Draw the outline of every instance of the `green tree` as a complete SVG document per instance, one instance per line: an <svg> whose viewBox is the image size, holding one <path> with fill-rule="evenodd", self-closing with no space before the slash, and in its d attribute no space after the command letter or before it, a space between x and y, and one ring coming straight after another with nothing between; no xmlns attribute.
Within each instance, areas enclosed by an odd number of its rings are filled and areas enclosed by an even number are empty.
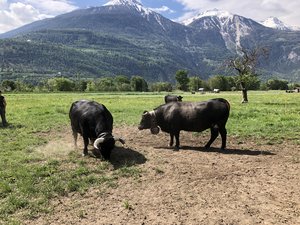
<svg viewBox="0 0 300 225"><path fill-rule="evenodd" d="M34 90L36 87L37 91L38 89L37 90L38 85L34 86L32 84L23 82L19 80L18 79L15 83L16 86L15 91L22 92L30 92Z"/></svg>
<svg viewBox="0 0 300 225"><path fill-rule="evenodd" d="M177 82L177 87L179 90L186 91L188 90L188 86L189 80L188 75L188 71L184 70L178 70L176 73L175 78Z"/></svg>
<svg viewBox="0 0 300 225"><path fill-rule="evenodd" d="M188 86L190 91L197 91L200 89L198 88L203 88L204 84L203 79L202 81L199 77L193 76L195 77L190 77L189 80Z"/></svg>
<svg viewBox="0 0 300 225"><path fill-rule="evenodd" d="M94 81L88 81L87 84L86 91L90 92L95 91L96 91L96 86Z"/></svg>
<svg viewBox="0 0 300 225"><path fill-rule="evenodd" d="M237 90L237 86L236 77L234 76L226 76L227 81L229 88L229 90Z"/></svg>
<svg viewBox="0 0 300 225"><path fill-rule="evenodd" d="M101 91L107 92L116 91L115 82L114 84L114 79L110 77L103 77L105 78L101 78L97 80L96 81L96 90Z"/></svg>
<svg viewBox="0 0 300 225"><path fill-rule="evenodd" d="M121 75L117 76L114 79L117 91L130 91L131 89L130 83L130 79L127 76Z"/></svg>
<svg viewBox="0 0 300 225"><path fill-rule="evenodd" d="M288 88L288 81L276 79L271 79L266 82L267 89L272 90L287 90Z"/></svg>
<svg viewBox="0 0 300 225"><path fill-rule="evenodd" d="M62 77L60 78L53 78L48 80L47 84L50 91L73 91L75 86L75 82L67 78Z"/></svg>
<svg viewBox="0 0 300 225"><path fill-rule="evenodd" d="M16 89L16 83L14 81L10 80L3 80L1 84L2 88L9 91L12 91Z"/></svg>
<svg viewBox="0 0 300 225"><path fill-rule="evenodd" d="M162 91L171 92L173 89L172 84L168 82L155 82L157 83L153 83L150 88L151 91L161 92Z"/></svg>
<svg viewBox="0 0 300 225"><path fill-rule="evenodd" d="M208 81L209 85L211 89L218 89L222 91L225 91L230 90L230 87L227 77L222 75L218 75L211 77Z"/></svg>
<svg viewBox="0 0 300 225"><path fill-rule="evenodd" d="M259 90L261 81L260 80L257 75L251 75L253 76L248 76L247 79L247 83L246 81L247 87L247 89L250 90Z"/></svg>
<svg viewBox="0 0 300 225"><path fill-rule="evenodd" d="M146 81L145 81L143 77L139 76L132 76L131 81L130 79L131 90L133 91L144 92L148 91L148 85Z"/></svg>

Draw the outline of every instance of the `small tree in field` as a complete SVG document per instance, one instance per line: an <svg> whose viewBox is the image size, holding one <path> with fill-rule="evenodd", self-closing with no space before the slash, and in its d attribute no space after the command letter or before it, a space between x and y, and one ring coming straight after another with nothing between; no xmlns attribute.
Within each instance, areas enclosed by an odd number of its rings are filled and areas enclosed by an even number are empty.
<svg viewBox="0 0 300 225"><path fill-rule="evenodd" d="M257 76L256 72L256 68L258 64L261 57L267 57L268 53L268 49L263 47L258 47L251 50L250 50L243 48L240 49L240 53L237 57L229 59L229 60L225 62L225 66L236 71L237 73L237 81L240 85L242 92L242 94L243 98L242 103L248 103L247 88L248 81L252 79L255 76Z"/></svg>

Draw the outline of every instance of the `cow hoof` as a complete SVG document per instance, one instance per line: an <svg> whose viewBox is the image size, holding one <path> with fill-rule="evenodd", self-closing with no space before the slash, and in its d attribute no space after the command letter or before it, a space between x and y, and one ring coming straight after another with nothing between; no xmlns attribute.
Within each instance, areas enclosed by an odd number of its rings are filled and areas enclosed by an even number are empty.
<svg viewBox="0 0 300 225"><path fill-rule="evenodd" d="M180 148L178 147L176 147L172 150L175 151L179 151Z"/></svg>
<svg viewBox="0 0 300 225"><path fill-rule="evenodd" d="M83 157L88 156L88 153L82 153L82 155Z"/></svg>

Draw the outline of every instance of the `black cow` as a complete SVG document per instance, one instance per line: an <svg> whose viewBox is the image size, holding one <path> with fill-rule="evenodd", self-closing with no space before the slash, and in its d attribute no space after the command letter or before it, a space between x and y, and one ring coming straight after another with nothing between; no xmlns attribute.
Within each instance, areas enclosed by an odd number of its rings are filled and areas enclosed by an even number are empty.
<svg viewBox="0 0 300 225"><path fill-rule="evenodd" d="M149 112L145 111L143 115L139 126L139 130L150 129L152 134L159 134L159 127L161 130L170 134L170 146L173 146L174 135L176 139L175 149L179 149L179 135L181 130L187 131L200 132L210 128L211 132L211 138L205 146L205 148L209 148L210 146L217 137L219 133L221 134L222 142L221 150L226 148L226 142L227 132L225 126L229 116L230 106L227 100L221 98L217 98L202 102L177 102L164 104Z"/></svg>
<svg viewBox="0 0 300 225"><path fill-rule="evenodd" d="M170 95L166 95L164 99L165 101L165 103L174 102L180 101L181 102L183 97L182 96Z"/></svg>
<svg viewBox="0 0 300 225"><path fill-rule="evenodd" d="M119 138L115 138L112 134L113 124L113 118L111 114L105 106L94 101L82 100L72 103L69 113L69 116L71 121L71 125L74 138L75 145L77 148L77 139L78 133L82 135L84 143L83 155L88 155L88 148L89 140L94 143L94 148L99 149L104 159L109 159L111 152L115 145L115 141L119 141L123 144L125 143L123 139Z"/></svg>

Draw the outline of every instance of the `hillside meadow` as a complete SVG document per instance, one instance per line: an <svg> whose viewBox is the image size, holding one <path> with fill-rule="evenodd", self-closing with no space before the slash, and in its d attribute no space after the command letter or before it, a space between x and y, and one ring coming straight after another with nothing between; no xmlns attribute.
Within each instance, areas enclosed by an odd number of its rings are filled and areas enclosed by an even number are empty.
<svg viewBox="0 0 300 225"><path fill-rule="evenodd" d="M119 188L120 182L123 178L136 180L145 173L145 169L141 169L138 160L121 161L122 159L114 163L91 157L85 158L81 156L82 149L73 150L68 113L71 103L80 99L94 100L103 104L110 110L114 118L114 129L127 130L138 133L137 126L144 110L150 110L162 104L166 93L29 93L3 93L7 101L7 119L10 125L4 129L0 124L0 224L22 224L24 220L29 221L34 221L54 212L55 208L51 202L56 199L65 198L75 195L84 196L87 191L97 188L102 193L108 188L115 190ZM218 97L226 98L231 103L231 110L229 120L227 124L228 138L234 145L244 144L251 148L251 144L276 147L278 145L282 146L286 144L297 147L300 145L300 94L280 91L258 92L249 92L249 104L241 104L241 92L222 92L218 94L207 93L205 94L175 93L183 96L183 101L201 101ZM54 145L55 140L61 141L65 135L69 136L65 140L72 150L65 155L58 154L65 145L59 144ZM133 137L124 137L129 147L131 143L137 146L140 140ZM50 142L57 154L47 154L42 152ZM129 200L124 200L123 209L129 210L133 207ZM85 211L78 211L77 216L82 220L85 216ZM141 159L142 163L146 161L136 148L136 156ZM299 154L292 159L298 166L300 162ZM193 137L202 136L203 134L193 134ZM159 168L155 168L157 173L162 173ZM209 134L206 130L204 134ZM154 138L159 138L161 134Z"/></svg>

